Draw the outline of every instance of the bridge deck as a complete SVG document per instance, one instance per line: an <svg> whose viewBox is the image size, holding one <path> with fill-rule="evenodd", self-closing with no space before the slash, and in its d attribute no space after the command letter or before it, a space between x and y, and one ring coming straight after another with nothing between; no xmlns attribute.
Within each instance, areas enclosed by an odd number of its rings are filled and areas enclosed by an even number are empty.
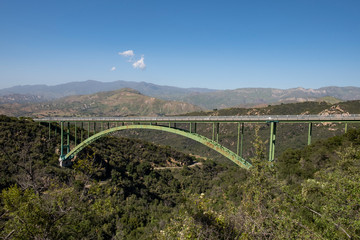
<svg viewBox="0 0 360 240"><path fill-rule="evenodd" d="M60 166L66 166L71 163L71 158L89 144L101 137L111 132L128 129L149 129L165 131L181 135L189 138L204 144L218 152L244 168L248 168L252 165L242 158L243 141L244 133L244 123L269 123L270 128L269 151L269 161L274 161L275 157L275 144L277 123L308 123L308 145L311 145L312 129L313 123L322 122L345 123L345 132L347 132L347 127L348 123L360 123L360 114L352 115L348 114L338 115L285 115L245 116L177 116L155 117L49 117L33 119L38 122L47 122L49 126L49 139L51 135L51 122L60 122L61 130L61 143ZM219 144L219 127L220 123L237 123L237 136L236 153ZM213 125L212 130L212 139L196 134L196 123L210 123ZM77 122L87 123L87 132L88 138L83 141L83 123L81 125L80 139L81 143L77 146ZM70 125L74 123L74 138L75 148L70 152ZM176 123L189 123L189 130L183 130L176 128ZM101 122L101 131L96 134L96 122ZM110 123L115 123L122 123L120 127L116 124L116 127L110 128ZM90 138L90 130L91 122L93 125L93 134ZM157 126L162 125L157 123L169 123L169 127ZM108 122L108 127L104 130L102 124ZM64 155L64 149L68 151ZM66 135L66 144L64 144L65 137ZM67 128L64 124L67 123Z"/></svg>
<svg viewBox="0 0 360 240"><path fill-rule="evenodd" d="M206 123L221 122L268 122L270 121L287 122L353 122L360 121L360 114L340 115L273 115L253 116L255 115L247 116L179 116L157 117L50 117L40 118L34 119L34 121L45 122L144 122L142 123L151 122L202 122Z"/></svg>

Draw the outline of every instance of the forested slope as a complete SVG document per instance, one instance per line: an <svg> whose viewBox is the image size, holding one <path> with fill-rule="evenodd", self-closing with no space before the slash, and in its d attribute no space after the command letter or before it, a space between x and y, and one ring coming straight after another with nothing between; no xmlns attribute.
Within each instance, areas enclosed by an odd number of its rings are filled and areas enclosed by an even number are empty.
<svg viewBox="0 0 360 240"><path fill-rule="evenodd" d="M19 119L2 116L0 123L1 150L0 155L1 190L0 221L1 237L5 239L358 239L360 235L360 215L359 211L360 191L360 130L352 129L346 134L317 142L304 148L287 150L273 163L268 163L265 154L267 144L258 136L259 128L255 127L255 136L252 142L254 150L253 167L249 172L231 164L222 164L216 159L203 161L178 152L168 147L163 147L137 140L112 137L105 138L83 151L72 168L59 168L57 160L58 136L48 140L48 128L28 119ZM155 166L183 166L179 169L156 170ZM198 166L187 167L196 161L202 161Z"/></svg>
<svg viewBox="0 0 360 240"><path fill-rule="evenodd" d="M249 171L246 179L238 178L230 190L221 196L210 193L195 195L191 198L192 203L186 202L183 206L183 211L172 220L159 235L161 239L181 239L183 235L191 239L360 239L360 214L359 210L360 196L360 131L353 129L343 136L335 137L318 142L310 146L297 150L289 149L274 163L267 162L264 155L263 141L257 137L254 143L256 150L256 157L252 158L253 166Z"/></svg>
<svg viewBox="0 0 360 240"><path fill-rule="evenodd" d="M71 169L58 167L58 145L60 141L60 136L48 138L48 125L43 126L28 119L20 119L1 116L0 123L0 138L1 142L0 163L0 184L2 190L0 212L0 221L1 237L12 239L79 239L83 238L94 239L108 239L112 237L131 239L152 239L154 234L158 233L171 216L175 214L179 206L184 200L188 192L200 194L213 186L213 178L225 174L228 167L219 165L211 160L193 168L185 168L194 162L195 158L176 151L166 146L162 147L143 141L112 137L103 138L82 152L77 158L76 164ZM181 165L179 178L170 170L154 170L155 167L172 167ZM242 171L233 165L233 171Z"/></svg>

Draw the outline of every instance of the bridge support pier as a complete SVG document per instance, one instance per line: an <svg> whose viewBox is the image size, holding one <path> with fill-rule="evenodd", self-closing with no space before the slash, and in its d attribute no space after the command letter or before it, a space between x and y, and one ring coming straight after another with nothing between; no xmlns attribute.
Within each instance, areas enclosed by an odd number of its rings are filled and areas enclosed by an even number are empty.
<svg viewBox="0 0 360 240"><path fill-rule="evenodd" d="M75 142L74 140L75 144L75 148L77 145L77 122L74 122L74 127L75 131L74 129L75 133L74 136L75 134Z"/></svg>
<svg viewBox="0 0 360 240"><path fill-rule="evenodd" d="M310 121L308 129L308 145L312 144L311 143L312 137L312 124Z"/></svg>
<svg viewBox="0 0 360 240"><path fill-rule="evenodd" d="M277 122L275 121L271 121L270 124L270 137L269 154L269 162L274 161L275 157L275 146L276 134L276 130Z"/></svg>
<svg viewBox="0 0 360 240"><path fill-rule="evenodd" d="M64 159L60 157L59 160L60 164L58 164L62 167L68 167L72 166L72 162L71 159Z"/></svg>
<svg viewBox="0 0 360 240"><path fill-rule="evenodd" d="M66 148L66 153L69 153L70 151L70 122L68 122L66 132L66 145L64 145L64 134L65 130L64 127L64 123L63 121L60 123L61 127L61 136L60 153L60 161L66 154L64 152L64 148Z"/></svg>
<svg viewBox="0 0 360 240"><path fill-rule="evenodd" d="M87 138L91 137L90 136L90 122L88 122L88 134L87 132L88 137Z"/></svg>
<svg viewBox="0 0 360 240"><path fill-rule="evenodd" d="M80 142L83 142L83 130L84 126L83 122L81 122L81 126L80 137Z"/></svg>
<svg viewBox="0 0 360 240"><path fill-rule="evenodd" d="M49 121L48 127L49 125L49 130L48 128L49 132L49 141L51 138L51 123Z"/></svg>
<svg viewBox="0 0 360 240"><path fill-rule="evenodd" d="M217 123L213 122L213 127L212 136L212 140L218 142L219 140L219 123ZM215 123L216 125L216 129L215 128ZM215 129L216 131L215 133Z"/></svg>
<svg viewBox="0 0 360 240"><path fill-rule="evenodd" d="M215 122L213 122L212 125L213 125L212 128L212 139L214 142L215 138Z"/></svg>
<svg viewBox="0 0 360 240"><path fill-rule="evenodd" d="M238 125L238 129L237 142L237 156L238 154L241 158L242 157L243 151L243 145L244 129L244 123L240 123L239 121Z"/></svg>
<svg viewBox="0 0 360 240"><path fill-rule="evenodd" d="M64 136L64 122L61 122L60 124L61 128L60 132L61 136L60 153L60 159L63 155L64 157L64 150L63 152L64 144L63 145L64 138L63 140Z"/></svg>
<svg viewBox="0 0 360 240"><path fill-rule="evenodd" d="M66 131L67 138L67 146L66 144L67 153L71 152L70 151L70 122L68 122L67 127L67 133Z"/></svg>
<svg viewBox="0 0 360 240"><path fill-rule="evenodd" d="M64 123L62 120L60 123L61 128L60 132L61 136L60 153L59 161L61 167L68 167L72 165L72 162L70 158L65 159L65 157L70 151L70 122L67 123L67 128L65 131ZM65 142L64 135L64 131L66 135L66 145L64 145L64 140ZM76 122L75 124L75 137L76 135ZM65 147L66 149L66 154L65 153L64 150ZM75 144L76 146L76 143Z"/></svg>
<svg viewBox="0 0 360 240"><path fill-rule="evenodd" d="M349 124L345 123L345 133L347 133L348 129L348 125Z"/></svg>

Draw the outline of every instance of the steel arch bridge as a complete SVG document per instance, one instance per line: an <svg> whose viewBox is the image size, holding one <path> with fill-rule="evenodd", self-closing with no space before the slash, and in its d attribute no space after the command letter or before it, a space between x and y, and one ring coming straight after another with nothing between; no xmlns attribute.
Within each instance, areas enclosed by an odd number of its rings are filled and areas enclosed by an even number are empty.
<svg viewBox="0 0 360 240"><path fill-rule="evenodd" d="M49 137L51 133L51 123L55 122L60 124L61 128L60 165L66 167L72 164L72 159L83 149L87 146L100 138L113 132L131 129L147 129L168 132L186 137L201 143L218 152L239 166L246 169L251 168L251 163L242 158L244 131L244 123L265 123L270 125L269 150L269 161L273 161L275 154L275 145L277 125L280 123L308 123L308 145L311 144L312 130L313 123L322 123L326 122L337 123L345 123L345 132L347 132L347 123L360 123L360 115L329 115L325 116L315 115L278 115L274 116L197 116L185 117L181 116L177 117L97 117L81 118L59 117L50 117L38 119L34 119L34 121L49 123ZM219 125L222 123L232 123L237 124L237 149L236 153L221 145L218 140L219 136ZM212 138L210 139L197 133L197 125L202 123L212 124ZM70 151L70 124L74 124L75 147ZM189 126L188 130L177 128L177 124L185 124ZM84 125L87 125L87 138L83 141L83 135ZM90 126L91 122L93 125L94 134L90 137ZM96 123L100 124L101 128L100 132L96 133ZM78 128L80 128L80 143L77 145L78 139L77 140ZM108 127L104 130L104 124Z"/></svg>

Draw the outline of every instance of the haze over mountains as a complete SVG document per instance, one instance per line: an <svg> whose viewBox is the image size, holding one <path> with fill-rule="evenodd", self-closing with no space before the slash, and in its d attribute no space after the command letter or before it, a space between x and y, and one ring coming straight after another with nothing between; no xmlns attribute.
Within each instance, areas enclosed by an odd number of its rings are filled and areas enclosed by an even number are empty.
<svg viewBox="0 0 360 240"><path fill-rule="evenodd" d="M165 100L172 100L186 102L207 109L218 109L232 107L250 107L271 104L311 101L316 101L317 99L329 96L343 101L360 99L360 87L326 87L315 89L294 88L290 89L258 88L240 88L232 90L220 90L201 88L183 88L168 86L163 86L150 83L125 81L104 82L89 80L82 82L72 82L53 86L41 85L33 85L17 86L0 90L0 103L13 103L36 102L58 99L65 96L91 94L103 91L112 91L117 89L128 88L134 89L144 95Z"/></svg>
<svg viewBox="0 0 360 240"><path fill-rule="evenodd" d="M33 117L56 116L152 116L171 115L182 114L202 110L202 108L188 103L175 101L157 99L157 98L146 96L135 90L126 88L118 90L94 93L94 94L70 96L41 103L29 103L25 104L15 103L0 104L0 114L15 116L28 116Z"/></svg>
<svg viewBox="0 0 360 240"><path fill-rule="evenodd" d="M183 88L168 86L163 86L150 83L142 82L125 81L121 80L112 82L103 82L92 80L86 80L88 81L76 82L71 82L52 86L44 85L29 85L15 86L10 88L0 89L0 96L12 94L37 95L42 96L48 99L54 99L72 95L82 95L105 91L111 91L124 88L130 88L138 91L145 95L170 100L175 100L172 98L177 98L192 93L198 93L216 91L215 90L200 88Z"/></svg>

